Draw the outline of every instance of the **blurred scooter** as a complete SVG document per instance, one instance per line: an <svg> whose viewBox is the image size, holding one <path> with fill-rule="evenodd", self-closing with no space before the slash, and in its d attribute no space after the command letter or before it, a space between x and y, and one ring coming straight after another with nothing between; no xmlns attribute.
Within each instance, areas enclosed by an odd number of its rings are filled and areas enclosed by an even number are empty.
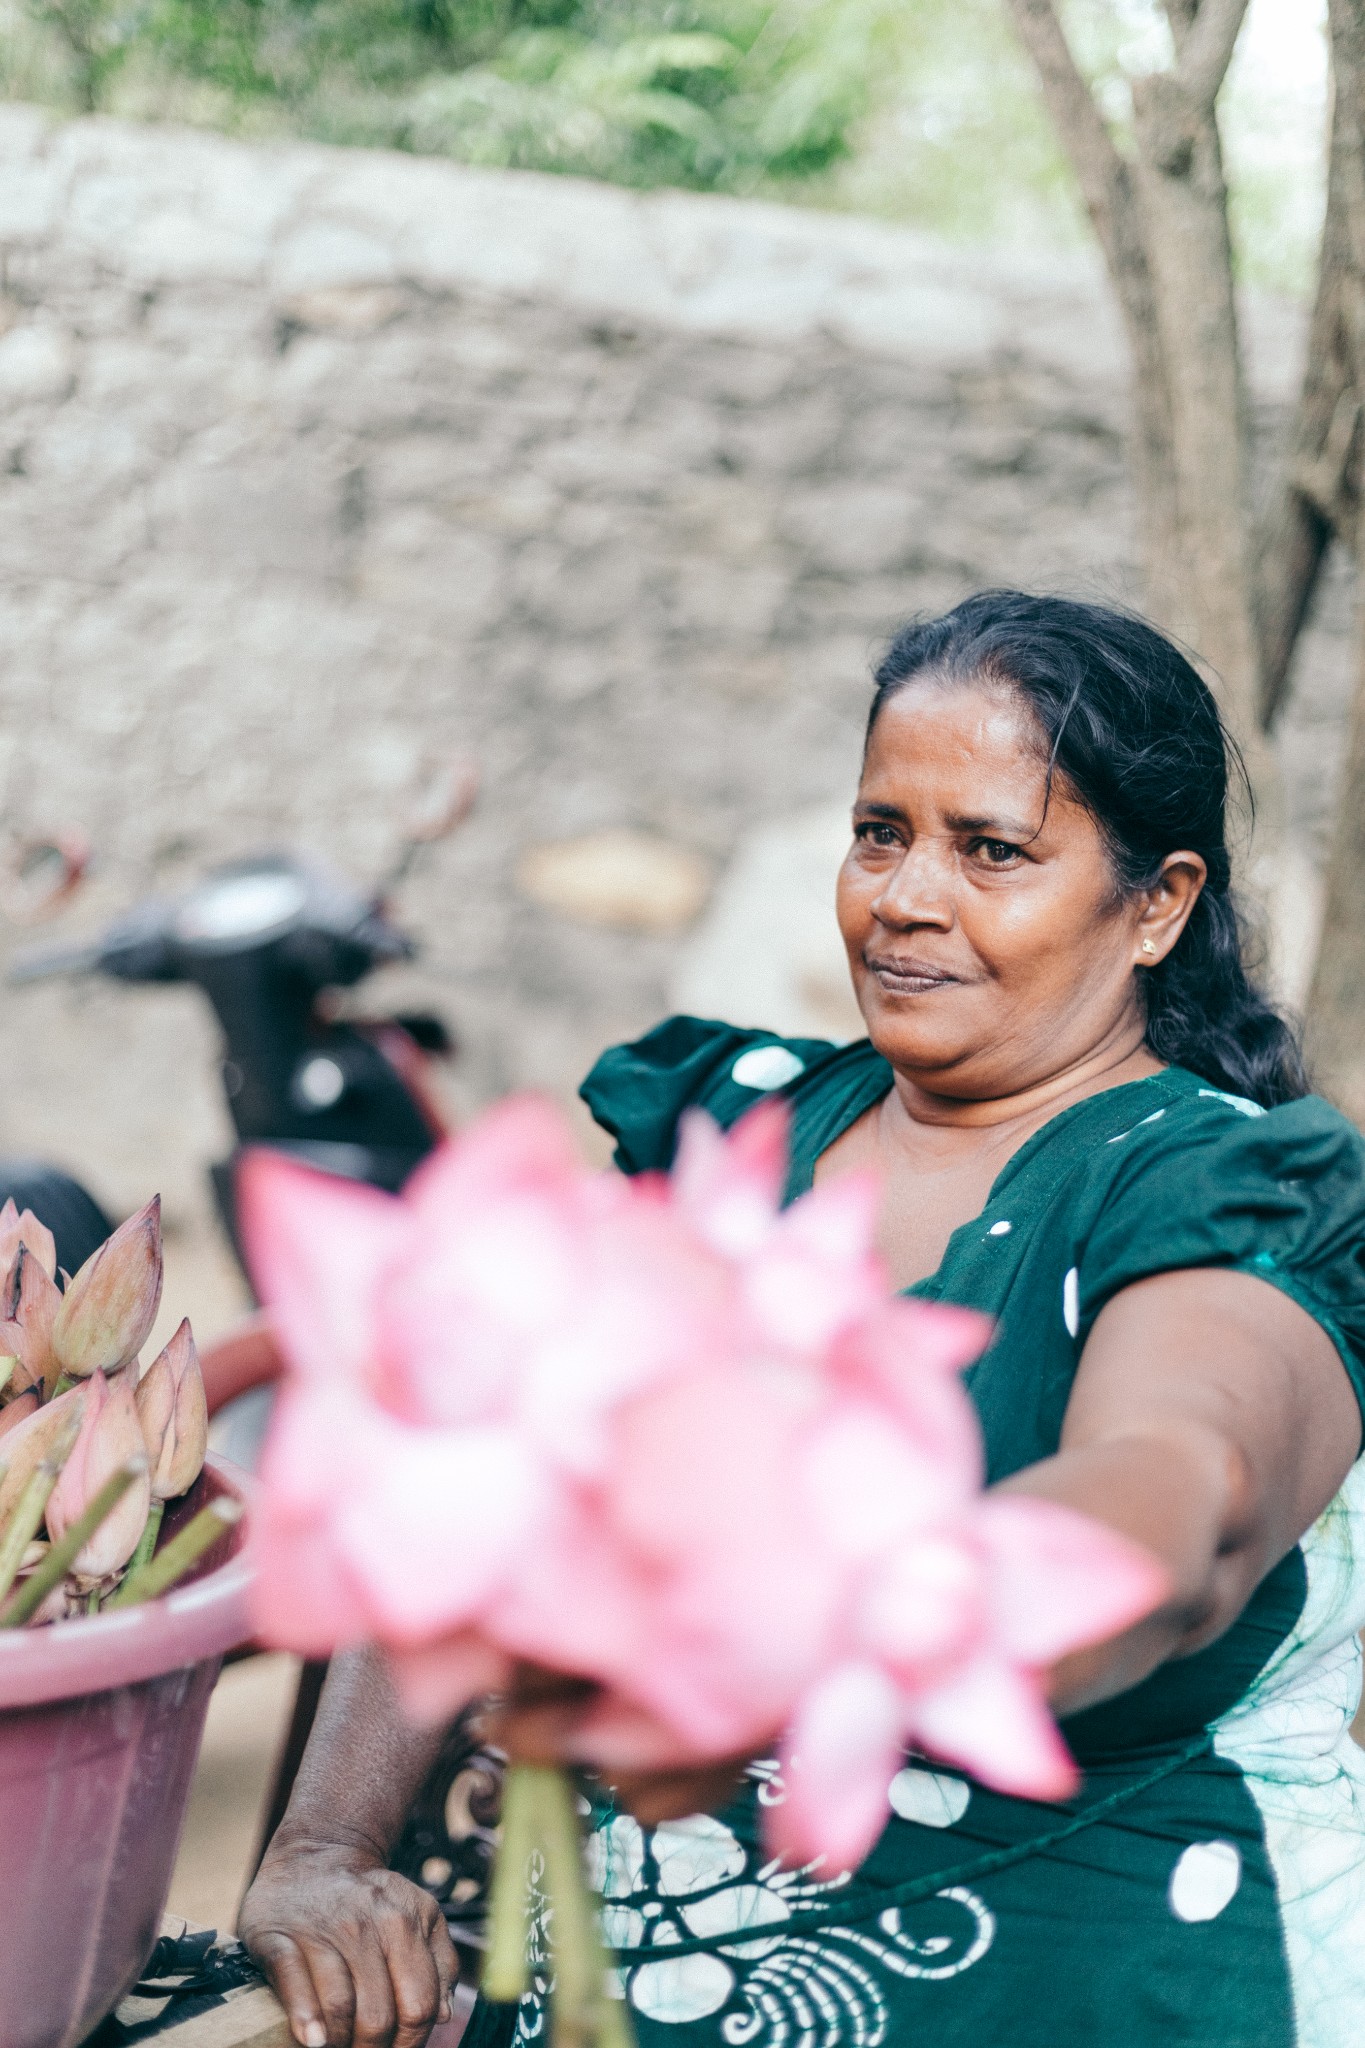
<svg viewBox="0 0 1365 2048"><path fill-rule="evenodd" d="M183 897L143 901L88 945L26 947L11 958L12 984L92 974L132 984L190 984L207 997L222 1030L221 1080L237 1138L231 1156L210 1168L217 1208L240 1263L233 1170L244 1147L266 1144L331 1173L396 1191L447 1131L432 1064L455 1050L445 1025L434 1015L401 1013L369 1020L338 1014L334 997L383 965L413 957L416 947L390 916L389 901L427 846L453 833L469 813L478 787L473 769L456 767L412 821L382 885L367 893L292 853L251 856L218 868ZM411 1816L394 1865L437 1893L457 1941L477 1950L489 1865L496 1768L470 1735L456 1729ZM253 1463L269 1404L264 1389L283 1365L266 1315L259 1312L203 1348L200 1358L219 1447L243 1463ZM41 1164L0 1160L0 1189L51 1220L70 1271L108 1234L110 1223L79 1184ZM72 898L90 857L87 843L72 834L26 846L13 866L4 903L11 916L33 921ZM262 1852L283 1812L313 1719L326 1664L305 1663L261 1835ZM470 1788L471 1825L451 1833L448 1795L457 1777Z"/></svg>
<svg viewBox="0 0 1365 2048"><path fill-rule="evenodd" d="M193 984L209 1000L223 1033L221 1080L237 1138L233 1153L210 1169L218 1210L239 1259L233 1172L242 1148L262 1143L287 1152L322 1170L396 1191L446 1131L431 1062L454 1051L443 1021L426 1013L363 1019L338 1015L334 992L352 987L383 965L413 957L416 947L390 916L388 901L424 847L452 832L470 811L476 787L471 770L448 776L436 800L411 826L381 888L368 893L289 852L252 856L223 865L181 898L144 900L90 944L26 947L12 957L8 979L16 985L59 977L95 975L131 984ZM58 869L51 883L54 900L65 900L75 883ZM72 857L55 844L44 852L68 863Z"/></svg>

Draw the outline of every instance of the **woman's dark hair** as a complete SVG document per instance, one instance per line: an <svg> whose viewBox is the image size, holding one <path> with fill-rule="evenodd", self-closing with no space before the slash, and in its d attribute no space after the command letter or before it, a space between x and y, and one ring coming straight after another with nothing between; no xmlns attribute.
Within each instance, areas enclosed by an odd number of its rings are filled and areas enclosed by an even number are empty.
<svg viewBox="0 0 1365 2048"><path fill-rule="evenodd" d="M1180 848L1197 852L1207 864L1207 880L1180 939L1165 960L1140 976L1147 1012L1146 1042L1160 1060L1187 1068L1211 1083L1267 1106L1302 1096L1308 1088L1295 1035L1246 973L1244 929L1232 895L1225 817L1230 764L1245 788L1245 770L1206 684L1177 647L1141 619L1100 605L992 589L973 596L942 617L910 621L897 633L875 673L876 691L867 726L869 736L886 701L912 680L994 680L1026 699L1046 740L1050 765L1092 814L1105 837L1118 889L1125 895L1155 885L1164 856Z"/></svg>

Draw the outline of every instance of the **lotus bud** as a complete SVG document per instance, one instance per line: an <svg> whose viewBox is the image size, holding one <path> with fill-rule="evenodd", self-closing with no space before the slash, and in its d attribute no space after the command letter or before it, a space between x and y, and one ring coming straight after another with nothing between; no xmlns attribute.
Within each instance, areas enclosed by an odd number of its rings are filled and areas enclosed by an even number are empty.
<svg viewBox="0 0 1365 2048"><path fill-rule="evenodd" d="M56 1253L54 1235L29 1209L19 1212L10 1197L0 1209L0 1271L9 1271L15 1263L21 1246L25 1247L39 1263L49 1279L56 1280Z"/></svg>
<svg viewBox="0 0 1365 2048"><path fill-rule="evenodd" d="M24 1347L22 1332L16 1324L0 1322L0 1402L10 1402L35 1385L22 1356Z"/></svg>
<svg viewBox="0 0 1365 2048"><path fill-rule="evenodd" d="M98 1368L93 1371L84 1392L84 1408L79 1434L46 1507L48 1535L57 1543L112 1476L135 1460L143 1467L116 1506L74 1560L73 1570L78 1579L91 1582L105 1579L126 1564L136 1548L149 1514L151 1494L143 1437L132 1386L121 1376L110 1382Z"/></svg>
<svg viewBox="0 0 1365 2048"><path fill-rule="evenodd" d="M6 1469L0 1484L0 1528L1 1532L34 1471L47 1455L62 1432L71 1413L84 1399L84 1388L75 1388L24 1415L12 1426L6 1425L0 1462ZM13 1403L2 1412L6 1418L17 1403Z"/></svg>
<svg viewBox="0 0 1365 2048"><path fill-rule="evenodd" d="M165 1502L186 1492L201 1472L207 1447L208 1414L204 1384L190 1324L186 1318L136 1386L136 1403L151 1471L152 1499Z"/></svg>
<svg viewBox="0 0 1365 2048"><path fill-rule="evenodd" d="M156 1197L125 1223L88 1259L66 1288L52 1329L52 1348L61 1371L74 1378L86 1378L97 1371L114 1371L136 1356L151 1329L160 1300L162 1281L160 1198Z"/></svg>
<svg viewBox="0 0 1365 2048"><path fill-rule="evenodd" d="M39 1394L37 1388L29 1387L9 1401L0 1410L0 1440L39 1410ZM4 1454L0 1453L0 1462Z"/></svg>
<svg viewBox="0 0 1365 2048"><path fill-rule="evenodd" d="M0 1325L0 1348L15 1354L23 1370L12 1377L11 1385L17 1389L27 1386L54 1388L60 1371L52 1347L52 1329L63 1299L59 1291L35 1254L23 1245L11 1273L7 1312L10 1320Z"/></svg>

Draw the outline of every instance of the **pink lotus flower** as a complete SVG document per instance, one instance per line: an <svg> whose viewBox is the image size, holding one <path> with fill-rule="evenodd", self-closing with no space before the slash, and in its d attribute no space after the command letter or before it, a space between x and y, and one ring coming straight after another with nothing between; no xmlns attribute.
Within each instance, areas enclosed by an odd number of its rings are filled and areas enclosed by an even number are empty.
<svg viewBox="0 0 1365 2048"><path fill-rule="evenodd" d="M132 1462L141 1466L133 1482L75 1559L73 1570L77 1578L95 1584L126 1564L135 1550L147 1520L151 1497L144 1442L131 1386L123 1375L110 1382L96 1369L81 1390L73 1390L84 1403L80 1430L47 1504L46 1521L50 1536L58 1541L115 1473Z"/></svg>
<svg viewBox="0 0 1365 2048"><path fill-rule="evenodd" d="M6 1391L15 1395L27 1389L45 1389L50 1394L61 1371L52 1348L52 1332L63 1298L46 1267L41 1253L21 1242L9 1268L0 1297L0 1352L10 1355L15 1362Z"/></svg>
<svg viewBox="0 0 1365 2048"><path fill-rule="evenodd" d="M685 1118L674 1174L629 1181L584 1170L556 1111L524 1099L502 1105L421 1169L400 1199L322 1177L265 1152L248 1158L238 1187L245 1242L292 1368L267 1450L257 1623L265 1639L311 1653L370 1636L385 1644L410 1704L428 1716L452 1713L522 1658L594 1679L602 1690L582 1732L583 1757L605 1769L757 1752L782 1741L791 1791L768 1815L776 1848L800 1860L858 1861L887 1818L887 1785L913 1742L1010 1791L1056 1798L1075 1774L1043 1702L1042 1676L1061 1653L1129 1625L1164 1595L1156 1564L1108 1531L1040 1501L983 1494L980 1428L957 1375L990 1335L979 1315L893 1296L873 1246L876 1186L854 1176L822 1186L784 1210L786 1112L766 1103L725 1138L700 1114Z"/></svg>
<svg viewBox="0 0 1365 2048"><path fill-rule="evenodd" d="M200 1364L189 1321L185 1319L135 1387L135 1403L149 1462L152 1499L164 1502L185 1493L199 1476L207 1450L208 1418L206 1394Z"/></svg>
<svg viewBox="0 0 1365 2048"><path fill-rule="evenodd" d="M84 1378L97 1371L113 1372L136 1357L151 1330L160 1301L163 1273L159 1195L121 1225L87 1260L65 1288L52 1323L51 1345L60 1369L72 1378Z"/></svg>
<svg viewBox="0 0 1365 2048"><path fill-rule="evenodd" d="M0 1210L0 1272L10 1272L22 1245L36 1258L49 1279L55 1280L57 1271L55 1242L52 1232L27 1208L20 1212L12 1198L8 1198Z"/></svg>

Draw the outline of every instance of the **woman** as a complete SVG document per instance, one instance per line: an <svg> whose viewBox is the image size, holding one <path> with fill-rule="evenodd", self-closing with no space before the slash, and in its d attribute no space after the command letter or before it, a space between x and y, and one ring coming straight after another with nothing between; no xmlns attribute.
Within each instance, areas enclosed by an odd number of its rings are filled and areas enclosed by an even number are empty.
<svg viewBox="0 0 1365 2048"><path fill-rule="evenodd" d="M1051 1697L1086 1776L1079 1798L1059 1808L1006 1798L912 1758L890 1788L894 1815L872 1857L848 1883L772 1868L756 1848L758 1807L784 1794L772 1765L751 1763L739 1792L722 1777L656 1777L618 1786L591 1847L644 2048L880 2048L880 2044L1271 2048L1354 2042L1365 2019L1365 1761L1347 1733L1361 1693L1357 1631L1365 1620L1365 1497L1356 1467L1365 1387L1365 1153L1356 1132L1306 1089L1292 1036L1245 977L1225 839L1226 745L1211 696L1183 656L1144 624L1096 607L993 591L900 633L879 669L838 912L868 1039L843 1048L680 1018L600 1060L582 1091L629 1173L667 1164L681 1111L699 1103L726 1125L774 1087L792 1104L791 1194L855 1167L883 1176L882 1249L899 1286L991 1312L997 1341L966 1377L982 1421L991 1482L1068 1503L1144 1543L1165 1563L1173 1592L1159 1614L1051 1673ZM448 1991L450 1960L428 1901L381 1866L434 1744L401 1728L375 1666L360 1658L338 1670L290 1813L243 1911L243 1933L281 1991L301 2043L417 2044ZM501 1724L519 1754L572 1754L576 1697L531 1675ZM514 2020L523 2040L543 2024L533 1999Z"/></svg>

